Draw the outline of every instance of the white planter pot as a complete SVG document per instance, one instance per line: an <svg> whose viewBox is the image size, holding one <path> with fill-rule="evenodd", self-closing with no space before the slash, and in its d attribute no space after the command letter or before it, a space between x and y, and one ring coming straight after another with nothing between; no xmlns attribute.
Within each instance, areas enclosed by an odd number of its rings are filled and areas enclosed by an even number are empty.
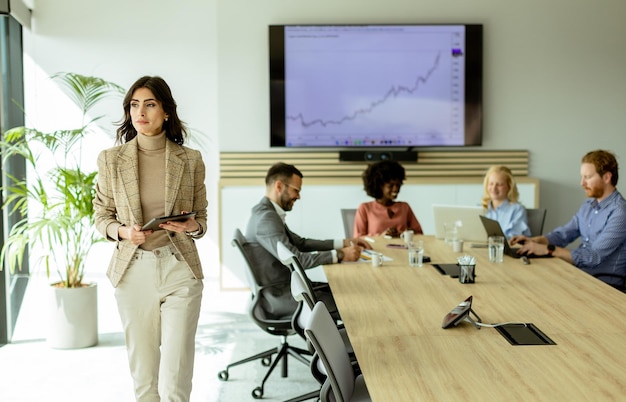
<svg viewBox="0 0 626 402"><path fill-rule="evenodd" d="M93 283L80 288L61 288L50 286L50 299L48 303L49 309L47 342L52 348L61 349L73 349L93 346L98 343L97 306L97 284Z"/></svg>

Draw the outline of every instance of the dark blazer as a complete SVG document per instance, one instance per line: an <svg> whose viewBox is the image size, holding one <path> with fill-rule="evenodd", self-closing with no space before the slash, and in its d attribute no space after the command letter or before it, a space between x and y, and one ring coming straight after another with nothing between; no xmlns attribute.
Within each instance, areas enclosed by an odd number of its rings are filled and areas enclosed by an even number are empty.
<svg viewBox="0 0 626 402"><path fill-rule="evenodd" d="M117 242L113 257L106 273L115 288L118 285L138 247L125 240L111 239L107 234L107 228L110 224L118 222L126 226L144 225L139 192L137 138L122 145L102 151L98 158L98 176L96 196L94 200L94 211L96 227L108 240ZM205 183L205 166L199 151L181 146L168 139L166 145L165 214L179 214L182 210L196 212L195 220L204 228L202 235L206 232L207 203ZM181 233L170 232L170 240L188 264L194 276L198 279L204 279L199 257L195 243L191 236Z"/></svg>
<svg viewBox="0 0 626 402"><path fill-rule="evenodd" d="M263 197L259 203L252 208L245 236L248 243L248 248L252 259L256 264L257 276L263 285L274 285L270 297L272 306L264 306L278 315L285 313L292 313L297 305L291 294L290 285L291 274L289 268L282 264L277 254L277 244L280 240L293 252L305 269L333 262L331 251L334 245L334 240L317 240L303 238L288 229L281 219L268 197ZM283 302L282 308L277 307Z"/></svg>

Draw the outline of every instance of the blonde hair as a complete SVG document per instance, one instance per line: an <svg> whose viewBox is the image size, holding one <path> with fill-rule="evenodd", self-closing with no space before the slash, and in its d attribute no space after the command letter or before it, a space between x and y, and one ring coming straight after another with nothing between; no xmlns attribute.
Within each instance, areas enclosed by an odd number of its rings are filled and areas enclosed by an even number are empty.
<svg viewBox="0 0 626 402"><path fill-rule="evenodd" d="M513 175L511 171L508 167L500 165L494 165L489 168L485 175L483 184L484 186L484 194L482 200L482 204L483 208L487 209L489 205L491 199L488 192L488 186L489 178L491 174L496 173L503 174L509 187L507 198L511 203L517 203L519 199L519 194L517 186Z"/></svg>

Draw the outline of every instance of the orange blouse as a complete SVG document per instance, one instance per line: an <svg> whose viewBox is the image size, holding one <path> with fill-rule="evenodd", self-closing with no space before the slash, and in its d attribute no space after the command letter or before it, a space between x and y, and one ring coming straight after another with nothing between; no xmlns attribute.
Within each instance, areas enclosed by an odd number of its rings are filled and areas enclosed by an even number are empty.
<svg viewBox="0 0 626 402"><path fill-rule="evenodd" d="M404 202L394 202L391 206L387 207L375 201L360 204L356 213L354 225L354 237L379 235L391 227L395 227L400 233L406 230L412 230L417 234L424 234L419 222L413 213L408 203Z"/></svg>

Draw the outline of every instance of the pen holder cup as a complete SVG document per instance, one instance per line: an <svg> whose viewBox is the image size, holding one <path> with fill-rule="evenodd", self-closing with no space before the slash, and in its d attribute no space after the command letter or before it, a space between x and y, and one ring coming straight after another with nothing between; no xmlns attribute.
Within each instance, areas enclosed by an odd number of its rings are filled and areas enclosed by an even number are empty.
<svg viewBox="0 0 626 402"><path fill-rule="evenodd" d="M459 276L459 282L462 283L474 283L475 281L475 265L460 265Z"/></svg>

